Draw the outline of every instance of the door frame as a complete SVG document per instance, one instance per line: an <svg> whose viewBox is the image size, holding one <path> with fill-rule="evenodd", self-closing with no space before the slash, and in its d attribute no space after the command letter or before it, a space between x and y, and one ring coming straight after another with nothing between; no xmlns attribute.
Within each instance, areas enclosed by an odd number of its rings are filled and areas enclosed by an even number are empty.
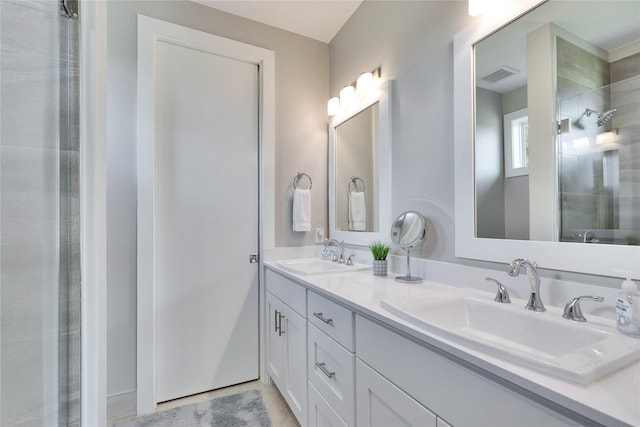
<svg viewBox="0 0 640 427"><path fill-rule="evenodd" d="M265 382L267 377L264 362L264 303L265 299L262 257L264 249L274 247L274 198L264 196L274 194L275 148L275 53L269 50L153 18L138 14L137 65L137 252L137 414L153 411L157 405L155 377L156 365L155 353L156 335L156 317L155 308L157 271L156 266L156 216L155 212L156 192L155 164L156 142L154 89L156 81L154 65L158 42L167 42L243 61L257 65L259 73L259 113L258 120L259 180L258 199L259 211L258 246L260 255L259 276L259 345L260 377Z"/></svg>

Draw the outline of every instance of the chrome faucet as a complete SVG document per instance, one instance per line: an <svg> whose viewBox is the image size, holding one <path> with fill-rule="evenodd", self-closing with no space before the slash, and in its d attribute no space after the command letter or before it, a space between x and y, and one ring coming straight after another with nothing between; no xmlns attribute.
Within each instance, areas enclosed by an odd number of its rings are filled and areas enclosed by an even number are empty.
<svg viewBox="0 0 640 427"><path fill-rule="evenodd" d="M602 302L605 298L598 296L580 296L573 299L566 304L563 314L563 318L574 321L581 322L586 322L586 319L582 313L580 305L580 301L585 300L589 300L597 302Z"/></svg>
<svg viewBox="0 0 640 427"><path fill-rule="evenodd" d="M335 246L339 249L339 257L335 255L332 259L332 261L340 263L340 264L345 263L345 261L343 257L344 249L340 242L339 242L335 239L330 239L325 243L325 247L327 247L327 248L333 244Z"/></svg>
<svg viewBox="0 0 640 427"><path fill-rule="evenodd" d="M540 279L536 269L536 265L531 263L528 259L519 258L512 261L508 268L508 275L515 277L519 275L521 267L525 268L529 281L531 289L531 294L527 304L525 307L526 309L538 312L544 312L546 310L540 298L539 292L540 286Z"/></svg>
<svg viewBox="0 0 640 427"><path fill-rule="evenodd" d="M511 303L510 297L508 292L507 290L501 282L496 279L490 277L486 277L485 280L488 281L494 281L498 288L497 294L493 300L499 303Z"/></svg>
<svg viewBox="0 0 640 427"><path fill-rule="evenodd" d="M592 243L592 241L595 237L595 235L593 231L591 230L586 230L583 237L583 242L586 243Z"/></svg>

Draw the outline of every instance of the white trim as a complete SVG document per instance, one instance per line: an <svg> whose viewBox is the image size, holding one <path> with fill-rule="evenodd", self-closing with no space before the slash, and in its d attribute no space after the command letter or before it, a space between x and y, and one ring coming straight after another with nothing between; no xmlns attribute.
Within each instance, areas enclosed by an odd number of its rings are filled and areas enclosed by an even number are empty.
<svg viewBox="0 0 640 427"><path fill-rule="evenodd" d="M625 270L632 273L633 278L640 279L640 247L617 245L588 245L577 243L476 238L475 234L473 116L474 73L473 64L473 44L500 28L538 4L540 0L522 0L518 2L511 2L457 34L454 38L454 103L455 107L454 122L455 190L455 253L457 257L504 263L508 263L519 257L525 257L538 262L540 267L551 269L617 277L622 277L616 270Z"/></svg>
<svg viewBox="0 0 640 427"><path fill-rule="evenodd" d="M259 132L260 162L260 224L259 247L260 253L274 245L274 200L272 196L274 190L275 138L275 55L272 51L138 14L138 49L137 104L138 125L137 134L138 209L137 293L137 410L138 414L152 411L156 407L155 368L155 312L154 308L156 260L155 247L155 142L154 59L156 44L161 40L237 59L258 65L260 76L260 128ZM262 267L259 287L260 307L264 306ZM263 330L260 330L260 361L264 361ZM266 382L266 372L261 362L261 376ZM261 329L264 319L264 309L260 316Z"/></svg>
<svg viewBox="0 0 640 427"><path fill-rule="evenodd" d="M506 178L519 176L528 175L528 166L516 167L513 166L513 137L514 135L512 122L528 116L528 108L524 108L504 115L503 120L503 147L505 155L504 163L505 176Z"/></svg>
<svg viewBox="0 0 640 427"><path fill-rule="evenodd" d="M106 169L107 103L107 2L82 1L80 27L80 126L81 220L81 270L82 274L81 291L81 364L81 417L83 425L100 426L106 425L106 268L106 189L107 173Z"/></svg>
<svg viewBox="0 0 640 427"><path fill-rule="evenodd" d="M388 240L391 223L391 174L392 156L391 110L389 102L391 94L391 82L387 80L383 82L364 97L356 97L347 110L341 112L333 117L329 124L328 188L329 198L329 237L351 244L367 245L376 240ZM334 128L377 102L379 103L378 114L378 141L375 154L377 165L378 191L377 204L379 223L377 232L360 232L336 230L336 202L335 197L336 187L335 178L336 132Z"/></svg>

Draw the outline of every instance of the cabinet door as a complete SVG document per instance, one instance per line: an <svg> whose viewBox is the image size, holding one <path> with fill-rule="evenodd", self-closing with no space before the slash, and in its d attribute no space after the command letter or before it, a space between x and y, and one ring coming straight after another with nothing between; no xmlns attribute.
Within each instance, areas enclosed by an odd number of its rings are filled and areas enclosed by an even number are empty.
<svg viewBox="0 0 640 427"><path fill-rule="evenodd" d="M306 369L307 353L306 320L293 310L284 304L282 308L283 316L281 325L283 342L285 381L284 389L280 388L284 395L292 411L302 426L306 426L307 420L307 373Z"/></svg>
<svg viewBox="0 0 640 427"><path fill-rule="evenodd" d="M269 374L276 385L282 390L283 382L283 340L280 335L279 328L281 321L283 303L267 291L266 296L268 319L267 354L267 367Z"/></svg>
<svg viewBox="0 0 640 427"><path fill-rule="evenodd" d="M309 385L309 427L348 427L346 423L342 420L314 387L310 382Z"/></svg>
<svg viewBox="0 0 640 427"><path fill-rule="evenodd" d="M436 416L412 398L361 361L357 358L356 365L356 394L357 398L356 409L357 427L369 427L408 426L425 427L429 426L436 427Z"/></svg>

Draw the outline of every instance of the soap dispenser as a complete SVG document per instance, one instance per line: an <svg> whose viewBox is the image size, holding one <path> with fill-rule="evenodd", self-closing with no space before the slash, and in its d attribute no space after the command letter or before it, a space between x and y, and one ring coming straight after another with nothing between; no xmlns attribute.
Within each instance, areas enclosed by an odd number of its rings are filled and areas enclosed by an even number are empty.
<svg viewBox="0 0 640 427"><path fill-rule="evenodd" d="M621 289L616 299L616 311L617 327L620 332L629 336L640 338L640 293L635 282L628 278L622 282Z"/></svg>

